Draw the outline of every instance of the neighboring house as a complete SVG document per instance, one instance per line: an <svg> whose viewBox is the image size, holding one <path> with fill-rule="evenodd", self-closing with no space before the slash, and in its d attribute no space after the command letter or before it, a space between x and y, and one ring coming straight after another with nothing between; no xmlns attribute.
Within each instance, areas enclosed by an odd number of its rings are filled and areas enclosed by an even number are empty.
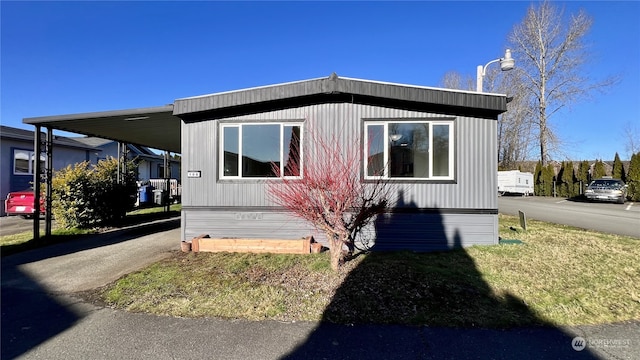
<svg viewBox="0 0 640 360"><path fill-rule="evenodd" d="M34 169L37 157L34 153L34 132L27 130L4 126L0 126L0 197L3 201L9 192L26 190L32 188ZM66 137L54 136L53 141L53 170L59 170L69 165L85 161L89 161L101 150L94 147ZM43 170L46 159L44 152L39 156L38 162ZM0 215L5 216L4 203L0 208Z"/></svg>
<svg viewBox="0 0 640 360"><path fill-rule="evenodd" d="M155 153L148 147L130 144L127 144L127 159L136 159L138 176L138 180L142 181L157 178L164 178L164 156ZM118 142L111 140L94 137L74 137L73 140L95 147L102 150L99 154L96 154L92 160L94 163L108 157L118 157ZM180 161L174 159L170 159L170 167L169 178L180 179Z"/></svg>
<svg viewBox="0 0 640 360"><path fill-rule="evenodd" d="M398 250L432 251L479 244L498 244L497 165L497 117L506 110L507 99L504 95L450 90L336 77L335 73L329 77L175 100L172 114L182 119L182 239L190 239L200 234L208 234L212 237L283 238L297 239L311 234L326 245L324 234L271 202L266 195L266 181L273 178L270 163L284 164L288 159L288 150L300 132L302 153L312 154L311 143L306 135L310 128L321 136L338 136L343 148L354 146L363 154L360 166L363 181L373 180L381 171L387 175L398 190L398 202L363 231L359 243L375 250Z"/></svg>

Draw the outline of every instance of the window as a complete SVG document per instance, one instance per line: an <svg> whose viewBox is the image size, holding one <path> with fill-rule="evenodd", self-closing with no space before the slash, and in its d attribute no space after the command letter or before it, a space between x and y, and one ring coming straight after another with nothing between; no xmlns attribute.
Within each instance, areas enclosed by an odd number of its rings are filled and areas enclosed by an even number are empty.
<svg viewBox="0 0 640 360"><path fill-rule="evenodd" d="M160 178L165 178L166 175L166 178L171 178L171 167L169 167L168 172L169 173L165 174L165 168L163 164L157 164L157 177Z"/></svg>
<svg viewBox="0 0 640 360"><path fill-rule="evenodd" d="M35 171L35 153L32 151L24 150L20 150L16 149L14 152L14 162L13 173L16 175L33 175ZM44 173L45 169L45 165L46 157L44 153L41 153L39 161L41 172Z"/></svg>
<svg viewBox="0 0 640 360"><path fill-rule="evenodd" d="M453 180L454 168L453 153L454 155L453 126L453 121L409 121L365 121L365 178L373 178L381 176L385 178L405 179Z"/></svg>
<svg viewBox="0 0 640 360"><path fill-rule="evenodd" d="M250 123L246 124L221 124L221 149L220 170L221 178L269 178L281 176L288 177L298 177L302 175L301 156L301 123Z"/></svg>

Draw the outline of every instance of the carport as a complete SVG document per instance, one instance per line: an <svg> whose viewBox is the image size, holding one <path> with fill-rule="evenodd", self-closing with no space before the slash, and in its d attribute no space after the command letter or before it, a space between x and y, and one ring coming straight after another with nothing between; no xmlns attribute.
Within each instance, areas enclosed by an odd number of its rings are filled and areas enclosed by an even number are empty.
<svg viewBox="0 0 640 360"><path fill-rule="evenodd" d="M45 209L45 232L47 236L51 234L51 194L53 137L53 130L58 130L112 140L122 144L135 144L165 151L165 167L167 159L166 152L181 153L181 119L173 115L173 104L162 106L120 110L25 118L22 123L35 125L34 140L34 153L39 154L43 152L46 154L45 179L46 188ZM39 166L34 166L34 186L35 204L40 203L42 171ZM34 206L35 210L34 216L33 231L34 240L39 240L39 228L40 206ZM46 134L43 139L42 129L46 127ZM125 145L119 148L126 149Z"/></svg>

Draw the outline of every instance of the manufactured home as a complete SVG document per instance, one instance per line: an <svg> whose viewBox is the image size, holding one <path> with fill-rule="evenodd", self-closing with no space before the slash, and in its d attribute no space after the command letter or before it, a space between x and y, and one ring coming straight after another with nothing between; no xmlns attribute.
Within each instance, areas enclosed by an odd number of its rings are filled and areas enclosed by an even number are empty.
<svg viewBox="0 0 640 360"><path fill-rule="evenodd" d="M399 250L428 251L480 244L498 244L497 163L497 119L507 108L507 95L445 89L332 76L179 99L167 106L25 119L25 123L118 140L181 153L182 212L181 217L181 240L189 240L204 233L214 238L298 239L312 235L318 241L326 244L324 234L271 201L267 193L268 184L279 181L279 176L304 177L305 161L314 161L312 136L336 138L343 149L355 149L361 154L358 166L362 182L375 181L380 175L393 185L396 201L359 234L358 247L376 250ZM300 172L288 172L286 164L292 161L299 166ZM292 156L288 149L300 148L301 157ZM274 172L273 165L285 170Z"/></svg>
<svg viewBox="0 0 640 360"><path fill-rule="evenodd" d="M360 234L359 247L381 250L404 249L418 251L438 250L478 244L497 244L498 238L496 126L498 116L506 110L507 96L448 90L338 77L334 75L329 77L175 100L174 115L182 119L183 192L182 197L182 238L189 239L203 233L212 237L269 238L299 238L312 235L320 242L325 242L324 235L269 201L267 194L267 183L275 178L271 163L282 167L290 159L287 149L300 146L303 153L313 154L309 131L316 131L312 136L338 137L341 148L357 147L362 153L360 167L362 181L374 180L380 174L390 180L398 193L396 203ZM282 171L283 176L305 176Z"/></svg>
<svg viewBox="0 0 640 360"><path fill-rule="evenodd" d="M509 194L519 194L525 196L534 195L534 188L533 173L521 172L518 170L511 170L509 171L498 171L498 193L502 195Z"/></svg>

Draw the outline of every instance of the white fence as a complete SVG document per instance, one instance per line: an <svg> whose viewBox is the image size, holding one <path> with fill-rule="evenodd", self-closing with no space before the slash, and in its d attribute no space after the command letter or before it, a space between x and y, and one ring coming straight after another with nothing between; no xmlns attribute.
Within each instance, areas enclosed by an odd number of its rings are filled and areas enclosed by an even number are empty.
<svg viewBox="0 0 640 360"><path fill-rule="evenodd" d="M181 184L179 184L177 179L169 179L169 189L170 187L169 195L171 198L180 197L181 195ZM156 190L160 190L167 191L167 183L166 179L149 179L148 184L152 186Z"/></svg>

